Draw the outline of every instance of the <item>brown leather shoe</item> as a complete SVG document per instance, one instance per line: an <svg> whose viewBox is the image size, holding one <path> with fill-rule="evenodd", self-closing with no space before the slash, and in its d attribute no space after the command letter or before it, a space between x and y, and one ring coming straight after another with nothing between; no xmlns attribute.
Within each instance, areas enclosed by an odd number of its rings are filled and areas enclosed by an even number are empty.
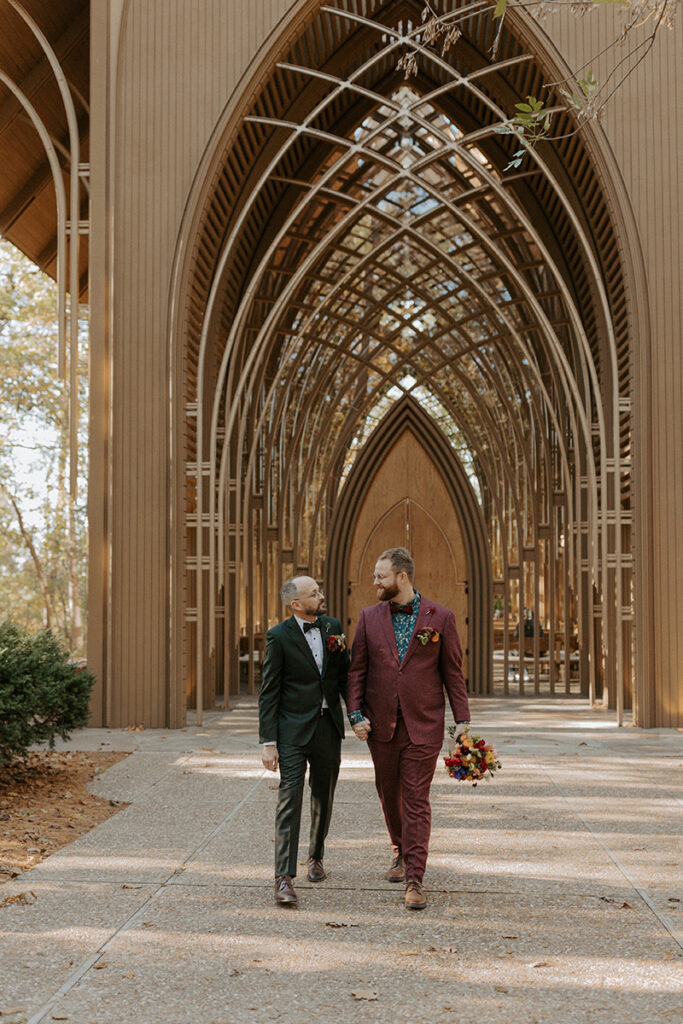
<svg viewBox="0 0 683 1024"><path fill-rule="evenodd" d="M397 883L405 881L405 868L402 855L399 853L393 860L390 868L385 877L388 881Z"/></svg>
<svg viewBox="0 0 683 1024"><path fill-rule="evenodd" d="M292 878L288 875L285 875L276 877L274 885L274 894L275 902L279 905L286 905L296 907L298 903L298 898L293 886Z"/></svg>
<svg viewBox="0 0 683 1024"><path fill-rule="evenodd" d="M324 869L322 860L313 858L309 858L307 863L308 871L308 880L311 882L319 882L328 878Z"/></svg>
<svg viewBox="0 0 683 1024"><path fill-rule="evenodd" d="M408 909L415 910L420 910L426 907L427 900L420 882L413 880L406 883L405 904Z"/></svg>

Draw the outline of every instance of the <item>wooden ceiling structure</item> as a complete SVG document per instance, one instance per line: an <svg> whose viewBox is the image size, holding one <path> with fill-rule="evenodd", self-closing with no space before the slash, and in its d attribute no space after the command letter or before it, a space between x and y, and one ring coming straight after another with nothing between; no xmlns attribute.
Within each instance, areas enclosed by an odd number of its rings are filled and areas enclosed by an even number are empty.
<svg viewBox="0 0 683 1024"><path fill-rule="evenodd" d="M57 4L44 0L0 0L0 233L58 283L58 374L69 382L69 484L72 514L78 498L78 429L79 305L87 300L88 278L89 186L88 146L90 61L89 56L90 9L88 0L62 0Z"/></svg>
<svg viewBox="0 0 683 1024"><path fill-rule="evenodd" d="M20 4L0 0L0 69L8 76L34 109L55 148L65 187L68 191L71 166L71 144L67 111L48 55L32 27L21 15L22 10L41 32L63 74L73 101L78 128L79 163L87 166L89 123L89 56L90 6L88 0L25 0ZM43 142L20 98L12 92L7 83L0 81L0 151L2 158L0 177L0 235L8 240L51 277L57 277L58 222L53 173ZM87 297L88 248L86 235L79 246L78 285L79 297L84 301ZM79 220L87 221L87 190L81 188Z"/></svg>
<svg viewBox="0 0 683 1024"><path fill-rule="evenodd" d="M474 13L448 58L418 44L421 4L410 0L344 0L322 5L245 96L240 123L225 136L208 179L181 310L184 327L185 590L188 697L201 707L238 678L239 637L246 632L250 645L281 614L276 585L291 572L312 571L344 601L344 544L335 515L354 515L346 496L357 455L398 403L417 403L464 466L490 546L490 577L476 582L500 597L504 616L504 678L508 680L509 630L528 607L570 646L576 634L589 695L608 698L620 718L631 694L632 628L630 321L617 234L593 155L567 112L555 118L557 140L529 153L520 171L508 171L510 142L494 130L518 101L562 76L526 39L523 19L508 18L493 60L491 12ZM490 692L490 622L476 622L478 677L469 680L474 693ZM406 81L396 67L400 56L417 45L419 73ZM539 644L530 657L538 689ZM568 657L560 686L569 686Z"/></svg>

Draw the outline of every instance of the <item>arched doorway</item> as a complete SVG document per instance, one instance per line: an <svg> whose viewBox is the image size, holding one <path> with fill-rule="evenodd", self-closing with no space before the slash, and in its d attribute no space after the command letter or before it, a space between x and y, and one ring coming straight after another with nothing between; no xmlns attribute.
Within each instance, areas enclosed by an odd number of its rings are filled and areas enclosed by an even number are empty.
<svg viewBox="0 0 683 1024"><path fill-rule="evenodd" d="M305 571L340 582L328 544L346 481L389 410L410 398L424 409L477 484L491 570L488 587L502 607L505 680L512 632L528 605L565 650L564 679L551 659L549 686L568 685L569 650L577 645L586 693L604 692L619 710L628 696L632 656L629 299L607 200L582 137L570 132L543 152L529 153L529 169L507 176L508 142L494 131L506 101L558 76L532 47L524 18L506 21L495 62L488 54L489 17L476 17L451 64L426 49L420 74L406 84L396 61L418 32L419 2L378 2L338 7L303 4L219 133L194 212L193 258L179 287L183 458L186 485L177 511L185 518L184 560L177 577L185 618L188 695L205 701L234 684L241 637L249 648L280 614L277 583L290 572Z"/></svg>
<svg viewBox="0 0 683 1024"><path fill-rule="evenodd" d="M377 601L371 577L377 555L390 546L408 546L416 562L416 584L423 594L454 610L465 657L464 669L471 693L491 693L492 590L491 571L484 519L474 488L451 446L424 411L410 399L404 399L389 412L364 448L344 484L330 528L326 574L331 602L352 637L360 609Z"/></svg>
<svg viewBox="0 0 683 1024"><path fill-rule="evenodd" d="M393 546L405 546L412 554L417 566L416 585L425 596L437 594L440 602L455 612L462 644L465 652L463 670L467 678L468 604L468 582L463 572L465 562L461 528L455 512L438 480L433 467L426 467L422 460L430 458L413 435L406 433L396 443L379 469L349 541L346 621L352 636L361 610L377 601L371 577L378 554ZM411 464L428 470L427 487L420 487L422 473L410 473ZM395 489L404 495L387 508L384 507L388 496ZM417 497L419 493L427 508Z"/></svg>

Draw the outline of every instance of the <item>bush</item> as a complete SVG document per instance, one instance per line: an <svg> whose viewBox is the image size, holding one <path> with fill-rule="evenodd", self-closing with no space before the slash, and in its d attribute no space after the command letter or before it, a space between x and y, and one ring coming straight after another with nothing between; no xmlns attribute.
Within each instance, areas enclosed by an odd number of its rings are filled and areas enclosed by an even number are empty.
<svg viewBox="0 0 683 1024"><path fill-rule="evenodd" d="M0 623L0 765L26 756L30 745L47 741L53 748L55 735L67 740L69 731L87 725L89 712L89 695L94 682L93 674L70 663L68 653L58 639L47 629L33 634L13 622Z"/></svg>

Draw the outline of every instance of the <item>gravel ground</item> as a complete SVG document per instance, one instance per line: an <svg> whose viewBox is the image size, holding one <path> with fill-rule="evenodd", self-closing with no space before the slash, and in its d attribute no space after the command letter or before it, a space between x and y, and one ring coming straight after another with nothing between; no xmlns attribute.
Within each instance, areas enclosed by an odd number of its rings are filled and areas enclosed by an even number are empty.
<svg viewBox="0 0 683 1024"><path fill-rule="evenodd" d="M171 731L84 730L59 749L128 751L131 755L95 779L89 788L95 795L130 806L3 887L0 908L0 1022L68 1020L77 1024L304 1024L308 1023L455 1024L466 1018L481 1024L663 1024L680 1020L683 992L680 867L683 760L679 731L616 729L610 716L575 699L473 700L474 729L495 743L504 767L495 779L472 789L438 772L432 789L433 831L427 876L428 908L418 914L404 909L402 888L383 881L389 852L366 747L351 736L344 742L342 771L326 855L327 881L314 887L299 876L299 910L276 908L271 897L275 778L261 771L254 700L245 698L230 711L206 715L204 726Z"/></svg>

